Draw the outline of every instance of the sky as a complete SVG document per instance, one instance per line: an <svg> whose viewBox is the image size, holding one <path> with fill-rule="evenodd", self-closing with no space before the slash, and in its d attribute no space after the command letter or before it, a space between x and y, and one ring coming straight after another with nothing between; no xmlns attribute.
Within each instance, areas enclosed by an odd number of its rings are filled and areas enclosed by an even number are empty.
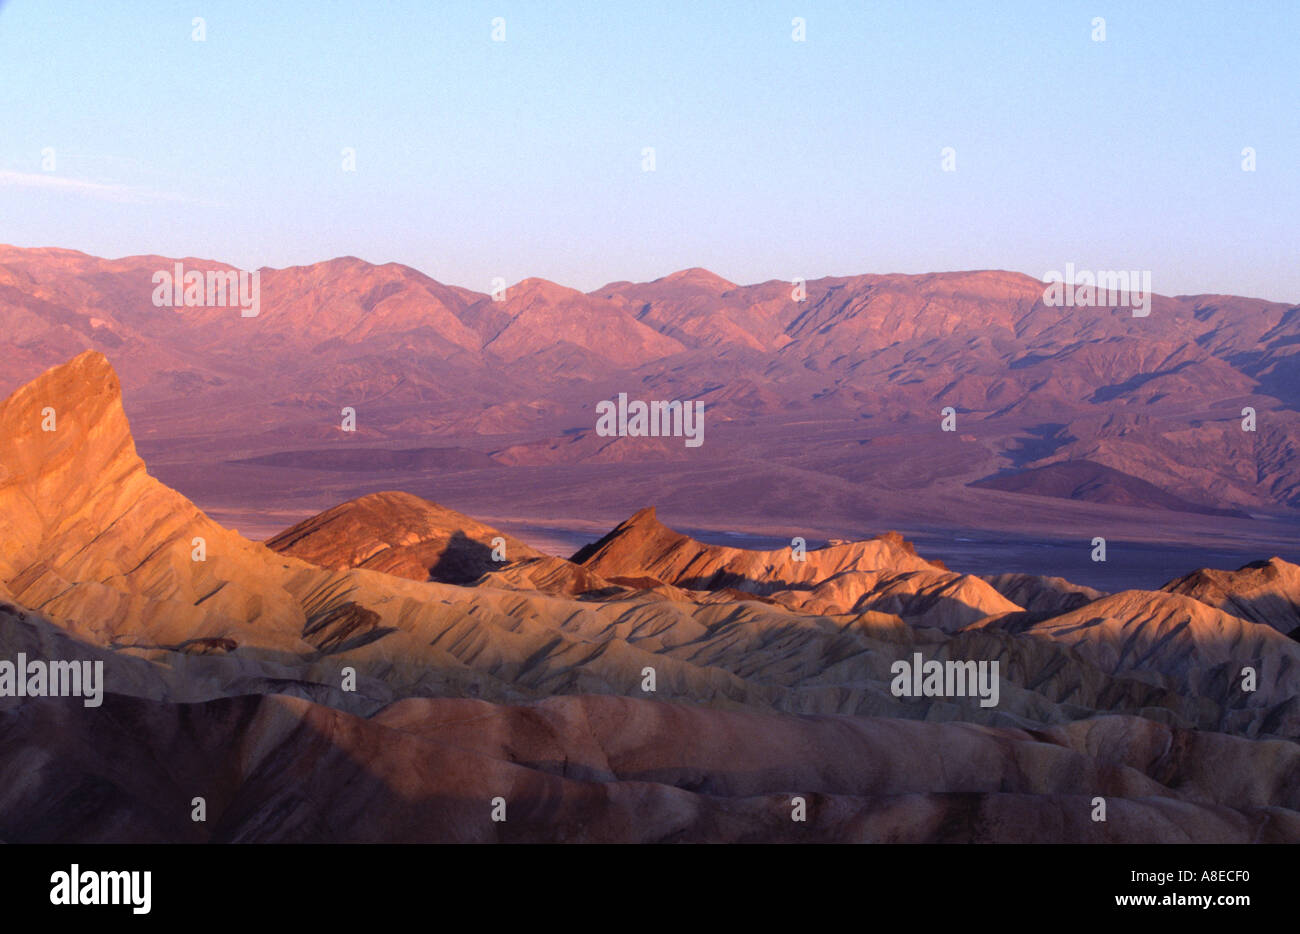
<svg viewBox="0 0 1300 934"><path fill-rule="evenodd" d="M1300 302L1300 3L1294 2L875 2L386 2L47 2L11 0L0 7L0 243L58 246L109 257L143 254L217 259L245 268L305 264L343 255L409 264L441 281L483 291L535 275L588 291L615 280L647 280L698 265L739 283L836 275L1000 268L1042 277L1050 270L1150 270L1157 294L1228 293ZM1242 170L1245 148L1254 150L1255 171Z"/></svg>

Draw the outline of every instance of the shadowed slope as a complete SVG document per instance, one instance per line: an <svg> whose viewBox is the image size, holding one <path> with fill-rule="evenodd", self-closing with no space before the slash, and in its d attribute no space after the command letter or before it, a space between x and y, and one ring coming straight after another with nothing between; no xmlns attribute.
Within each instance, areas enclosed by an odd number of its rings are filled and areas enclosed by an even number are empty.
<svg viewBox="0 0 1300 934"><path fill-rule="evenodd" d="M0 721L0 838L10 842L645 842L730 841L941 842L1285 842L1300 839L1300 802L1295 784L1281 779L1300 768L1297 747L1172 729L1137 718L1111 717L1040 732L864 718L790 717L697 710L630 698L554 698L530 707L504 707L471 700L404 700L367 721L299 699L241 697L182 708L111 696L98 725L61 700L35 700ZM1091 821L1094 795L1108 798L1108 821ZM207 822L189 819L194 795L207 800ZM807 800L807 821L791 821L792 796ZM507 807L505 822L490 818L498 795ZM172 751L164 765L155 753L160 745Z"/></svg>
<svg viewBox="0 0 1300 934"><path fill-rule="evenodd" d="M540 557L540 553L521 542L457 512L406 493L391 491L371 494L340 505L300 523L265 542L268 548L331 569L365 568L421 581L433 580L451 583L468 583L512 560ZM502 560L494 560L495 539L500 539Z"/></svg>
<svg viewBox="0 0 1300 934"><path fill-rule="evenodd" d="M1161 589L1171 593L1184 594L1210 606L1249 621L1269 625L1284 633L1291 633L1300 627L1300 567L1274 556L1266 561L1252 562L1232 572L1203 568L1168 583Z"/></svg>

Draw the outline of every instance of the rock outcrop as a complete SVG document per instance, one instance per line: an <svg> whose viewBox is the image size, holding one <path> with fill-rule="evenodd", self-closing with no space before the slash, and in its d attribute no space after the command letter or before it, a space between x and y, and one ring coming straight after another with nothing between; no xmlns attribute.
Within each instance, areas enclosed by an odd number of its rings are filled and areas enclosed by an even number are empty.
<svg viewBox="0 0 1300 934"><path fill-rule="evenodd" d="M1272 626L1284 633L1293 633L1300 627L1300 567L1274 556L1266 561L1252 562L1232 571L1226 571L1203 568L1168 583L1162 589L1171 593L1184 594L1210 606L1246 620Z"/></svg>
<svg viewBox="0 0 1300 934"><path fill-rule="evenodd" d="M265 545L273 550L333 570L364 568L422 581L429 580L462 584L471 582L511 561L541 557L538 551L517 540L458 512L405 493L392 491L371 494L340 505L308 519L268 540Z"/></svg>
<svg viewBox="0 0 1300 934"><path fill-rule="evenodd" d="M713 591L725 588L769 597L795 610L830 615L873 611L894 614L916 624L954 631L986 616L1022 610L978 577L953 573L918 556L914 547L896 533L887 533L868 540L831 544L819 549L797 552L794 548L760 551L705 544L668 528L658 521L653 506L636 513L600 540L576 552L572 560L606 578L639 577L665 582L684 589Z"/></svg>

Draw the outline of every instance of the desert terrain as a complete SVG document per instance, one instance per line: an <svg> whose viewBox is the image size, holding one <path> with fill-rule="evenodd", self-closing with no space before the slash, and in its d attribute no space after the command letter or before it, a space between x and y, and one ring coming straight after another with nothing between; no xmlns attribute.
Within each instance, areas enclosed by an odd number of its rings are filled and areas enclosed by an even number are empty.
<svg viewBox="0 0 1300 934"><path fill-rule="evenodd" d="M774 353L766 374L779 386L791 326L810 342L788 378L807 387L843 379L844 435L817 428L820 471L753 451L745 473L745 408L764 406L762 384L718 395L734 437L713 462L681 467L682 450L643 463L627 443L564 430L565 404L506 407L471 388L404 376L381 390L387 353L355 371L378 382L365 392L344 385L344 338L324 332L305 356L278 350L289 371L196 369L188 351L78 349L85 306L60 306L8 264L5 275L48 297L23 300L26 346L5 376L36 367L61 335L71 354L17 387L0 409L0 656L102 662L104 698L0 696L0 838L8 842L390 841L1293 842L1300 840L1300 641L1300 566L1267 550L1234 567L1177 567L1156 587L1097 587L1056 574L973 573L930 554L876 516L873 530L817 546L733 547L684 534L647 498L567 555L537 547L461 507L478 501L555 528L574 515L591 524L635 495L676 485L675 511L704 502L695 522L720 520L728 507L759 525L800 514L813 529L884 505L940 521L899 466L892 475L864 473L848 425L890 417L867 403L914 392L989 406L990 387L974 378L855 394L852 373L814 321L756 329L748 349L727 325L733 311L679 325L642 290L600 309L631 343L615 367L702 341L719 360ZM1150 459L1170 474L1156 503L1133 503L1148 488L1092 469L1079 499L1023 488L963 493L1044 504L1041 517L1122 515L1163 528L1283 528L1293 504L1288 428L1239 440L1228 404L1198 415L1172 397L1198 386L1259 403L1262 423L1291 425L1290 400L1263 394L1286 357L1229 372L1199 345L1137 388L1129 417L1083 418L1032 457L976 440L948 439L897 414L893 437L953 448L930 477L991 476L1002 459L1040 466ZM537 345L507 339L496 353L518 380L564 380L565 360L594 366L579 341L546 318L553 303L586 301L535 283L516 299L563 340L526 368L516 362ZM897 666L914 660L997 665L997 700L898 690ZM445 324L464 344L442 348L451 369L480 366L484 331L508 336L509 324L450 290ZM218 503L244 489L245 516L296 487L263 521L286 519L274 534L249 537L215 520L185 485ZM489 444L396 446L400 431L436 434L441 401L463 413L477 410ZM1257 482L1229 461L1201 457L1172 477L1178 446L1209 424L1208 438L1251 459ZM330 412L350 397L379 424L347 438ZM421 496L448 475L469 490L473 476L499 476L474 496ZM258 380L297 380L306 394L283 410ZM362 303L425 319L377 284ZM1167 313L1209 320L1205 300L1157 301ZM1018 283L992 274L967 283L1019 301ZM302 508L350 484L370 489L301 517ZM555 441L529 441L518 420L539 416ZM936 353L947 338L890 323ZM101 295L126 287L104 272L85 274ZM693 275L670 288L722 290L726 284ZM589 482L579 498L538 478ZM1070 353L1032 380L1071 371ZM921 457L905 440L886 443L904 459ZM1142 430L1154 408L1165 433ZM390 472L423 481L386 486ZM986 503L959 518L994 514ZM645 300L637 316L618 304Z"/></svg>

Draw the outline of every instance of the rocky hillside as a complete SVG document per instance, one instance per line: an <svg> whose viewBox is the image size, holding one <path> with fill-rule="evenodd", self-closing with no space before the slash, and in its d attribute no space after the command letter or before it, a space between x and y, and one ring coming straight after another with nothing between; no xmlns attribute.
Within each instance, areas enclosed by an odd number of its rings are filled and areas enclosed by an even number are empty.
<svg viewBox="0 0 1300 934"><path fill-rule="evenodd" d="M462 585L435 579L449 542L478 542L493 530L451 510L395 493L348 505L283 537L311 551L312 562L242 539L151 476L136 451L116 375L104 356L88 352L26 384L0 406L0 658L103 663L103 704L89 707L78 697L0 696L0 840L43 840L551 840L1300 841L1300 804L1293 780L1300 729L1300 644L1285 636L1291 567L1281 562L1212 577L1215 589L1174 583L1170 590L1098 594L1060 580L962 576L926 560L898 535L832 545L805 553L713 547L667 528L645 509L569 560L522 554ZM898 691L897 665L922 659L997 666L997 698ZM189 819L193 796L208 800L207 824ZM1096 796L1110 802L1106 824L1090 820ZM804 799L808 821L791 821L794 798ZM496 797L509 809L505 824L490 819Z"/></svg>

